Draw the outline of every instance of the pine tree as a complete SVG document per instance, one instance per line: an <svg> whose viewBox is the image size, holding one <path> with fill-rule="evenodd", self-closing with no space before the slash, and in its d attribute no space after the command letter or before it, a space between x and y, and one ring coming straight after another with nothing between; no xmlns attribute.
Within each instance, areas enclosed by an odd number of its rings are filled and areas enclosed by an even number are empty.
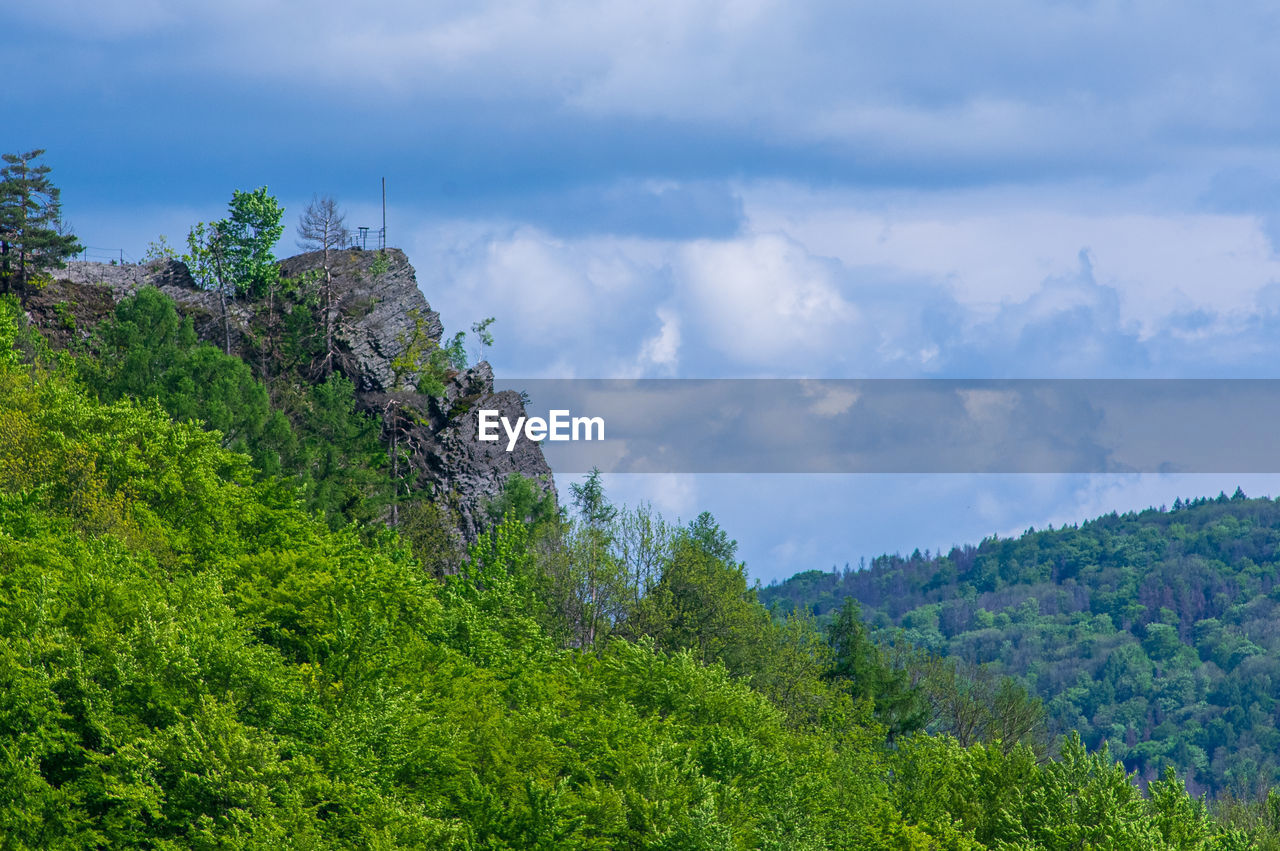
<svg viewBox="0 0 1280 851"><path fill-rule="evenodd" d="M68 231L61 218L60 192L49 179L50 166L34 163L45 153L42 148L23 153L2 155L5 165L0 171L0 291L25 294L25 285L51 268L62 268L65 260L82 249L75 236Z"/></svg>

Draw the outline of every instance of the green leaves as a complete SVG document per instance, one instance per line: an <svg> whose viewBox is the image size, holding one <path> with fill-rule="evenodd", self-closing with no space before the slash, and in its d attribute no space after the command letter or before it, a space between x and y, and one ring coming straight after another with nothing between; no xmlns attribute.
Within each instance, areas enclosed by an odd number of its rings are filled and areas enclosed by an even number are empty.
<svg viewBox="0 0 1280 851"><path fill-rule="evenodd" d="M174 423L167 410L187 404L255 445L232 360L197 346L164 300L146 294L123 306L100 344L127 368L83 362L84 374L121 397L109 403L91 397L70 375L0 357L0 835L12 847L724 849L1243 848L1247 836L1223 831L1171 774L1145 797L1108 752L1088 754L1078 738L1064 744L1062 761L1043 764L1025 746L962 746L952 737L897 735L891 744L868 708L827 685L819 674L830 666L843 686L875 686L873 700L888 707L900 673L871 646L854 609L836 623L829 648L806 613L775 626L756 600L730 539L709 515L675 530L650 514L616 510L596 475L576 490L581 517L570 523L526 481L514 480L503 498L508 514L438 583L390 532L352 524L335 530L302 507L296 491L266 477L193 422ZM316 466L377 468L351 412L351 384L334 375L314 390L300 454ZM550 584L563 579L596 631L566 642ZM0 300L0 341L17 337L13 303ZM1144 655L1121 661L1130 667L1153 663Z"/></svg>
<svg viewBox="0 0 1280 851"><path fill-rule="evenodd" d="M266 185L248 192L235 190L229 205L229 218L220 223L222 235L228 242L228 259L238 292L255 298L263 295L279 277L279 270L272 249L285 231L282 222L284 210L275 198L269 194Z"/></svg>
<svg viewBox="0 0 1280 851"><path fill-rule="evenodd" d="M825 675L856 700L871 700L877 719L887 727L890 737L894 738L922 729L929 719L930 707L923 691L912 684L910 671L900 666L895 666L872 640L862 620L861 609L854 600L848 600L828 628L828 639L832 652L832 665Z"/></svg>
<svg viewBox="0 0 1280 851"><path fill-rule="evenodd" d="M65 259L79 252L82 248L61 217L60 190L49 181L50 166L35 163L46 153L42 148L21 153L3 155L4 168L0 168L0 292L17 292L23 294L29 282L37 280L49 269L62 267Z"/></svg>

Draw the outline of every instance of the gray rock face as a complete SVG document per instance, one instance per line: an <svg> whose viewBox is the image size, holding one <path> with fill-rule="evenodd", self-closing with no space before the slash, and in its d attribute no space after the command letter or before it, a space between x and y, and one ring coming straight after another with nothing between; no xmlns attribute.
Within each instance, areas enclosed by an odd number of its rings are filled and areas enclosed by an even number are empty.
<svg viewBox="0 0 1280 851"><path fill-rule="evenodd" d="M343 372L356 383L357 390L368 392L390 391L394 382L391 363L404 352L419 323L427 338L438 343L444 331L438 315L433 311L418 287L415 271L402 250L390 248L385 251L386 269L380 272L375 266L380 252L353 250L330 251L330 264L334 302L339 319L335 331L344 353ZM318 285L323 279L324 252L316 251L289 258L280 264L285 277L296 278L309 272L319 274Z"/></svg>
<svg viewBox="0 0 1280 851"><path fill-rule="evenodd" d="M176 260L161 260L139 265L115 265L93 262L70 262L58 276L73 284L84 286L100 285L108 288L117 303L147 286L154 286L174 301L180 314L191 317L196 331L200 338L222 348L225 342L220 299L216 293L198 288L185 264ZM249 305L234 300L227 305L232 353L244 355L245 341L244 332L252 318Z"/></svg>
<svg viewBox="0 0 1280 851"><path fill-rule="evenodd" d="M496 409L513 422L526 413L517 392L494 392L492 368L484 362L448 377L444 396L436 398L395 389L394 363L417 333L438 344L444 331L439 318L418 287L415 272L402 250L386 249L384 266L378 263L379 251L331 251L329 267L335 314L336 368L355 383L357 403L368 413L381 415L396 429L398 445L408 448L418 487L429 491L458 511L463 538L473 541L487 522L485 505L500 492L512 472L540 481L547 492L556 493L551 472L538 446L522 440L511 453L502 444L477 441L479 409ZM185 265L173 259L140 266L74 262L60 276L74 287L105 285L116 302L151 284L173 299L181 315L191 316L199 337L221 348L225 340L218 294L197 288ZM238 300L229 307L233 353L246 357L247 333L256 311L253 304ZM309 274L323 281L323 251L295 256L281 262L282 273L293 280Z"/></svg>
<svg viewBox="0 0 1280 851"><path fill-rule="evenodd" d="M513 422L525 415L524 405L516 391L494 392L491 366L483 362L450 378L441 397L430 397L419 394L368 394L365 401L386 411L397 405L417 415L398 418L401 445L411 447L410 461L420 482L429 482L443 501L458 508L464 538L474 540L487 522L483 509L486 502L498 493L513 472L542 482L545 492L555 493L554 481L539 446L522 440L508 453L502 443L477 441L479 410L496 410Z"/></svg>

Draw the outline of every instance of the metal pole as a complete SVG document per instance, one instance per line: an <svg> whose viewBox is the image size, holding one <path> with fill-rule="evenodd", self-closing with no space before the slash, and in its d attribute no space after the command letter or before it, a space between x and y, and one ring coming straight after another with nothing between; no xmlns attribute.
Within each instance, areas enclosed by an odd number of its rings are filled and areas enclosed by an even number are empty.
<svg viewBox="0 0 1280 851"><path fill-rule="evenodd" d="M385 175L382 179L382 247L386 248L386 194Z"/></svg>

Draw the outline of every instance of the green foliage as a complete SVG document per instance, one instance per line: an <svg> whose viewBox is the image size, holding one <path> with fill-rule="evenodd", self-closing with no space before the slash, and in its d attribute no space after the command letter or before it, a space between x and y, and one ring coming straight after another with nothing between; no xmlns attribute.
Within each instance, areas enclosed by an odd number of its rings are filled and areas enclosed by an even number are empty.
<svg viewBox="0 0 1280 851"><path fill-rule="evenodd" d="M877 719L888 728L891 739L922 729L928 720L929 706L923 692L913 687L908 669L892 665L885 654L871 639L862 619L860 606L852 600L848 600L828 627L828 641L832 650L832 663L825 676L836 683L856 700L867 700L872 703Z"/></svg>
<svg viewBox="0 0 1280 851"><path fill-rule="evenodd" d="M768 647L764 640L772 624L766 611L756 601L754 591L748 587L744 566L721 558L693 534L684 534L677 539L670 560L653 592L645 599L639 619L659 647L672 651L687 650L706 664L718 660L732 673L747 677L758 667L759 655Z"/></svg>
<svg viewBox="0 0 1280 851"><path fill-rule="evenodd" d="M91 353L77 360L80 377L104 402L128 398L153 399L175 420L196 422L219 433L224 447L249 454L260 474L290 478L310 508L321 511L334 526L377 517L390 485L383 472L386 456L379 439L380 422L356 411L352 382L336 375L315 386L306 387L282 400L284 406L274 405L266 388L255 379L245 362L197 340L190 318L180 319L172 301L154 288L145 288L119 304L113 317L98 327Z"/></svg>
<svg viewBox="0 0 1280 851"><path fill-rule="evenodd" d="M22 314L21 307L13 296L7 295L0 295L0 366L12 367L20 361L20 355L18 344L21 333L20 318Z"/></svg>
<svg viewBox="0 0 1280 851"><path fill-rule="evenodd" d="M883 729L819 679L825 644L805 615L775 627L746 584L727 538L709 516L682 530L611 507L596 479L583 485L582 520L527 524L512 513L472 547L458 573L436 583L392 533L364 536L319 522L278 479L256 476L248 457L226 450L215 433L172 419L157 401L92 399L71 375L0 350L0 779L0 836L13 848L443 848L721 849L1242 848L1265 827L1229 833L1170 776L1144 795L1106 752L1088 754L1077 739L1066 744L1061 761L1040 764L1026 748L962 747L951 737L910 736L889 747ZM658 576L618 598L660 604L654 636L599 636L582 650L565 649L549 623L543 559L589 545L602 563L617 562L621 578L649 575L636 567L653 556ZM185 332L156 301L129 306L117 324L126 354L142 352L129 334L154 329L179 358ZM336 377L323 385L320 409L342 411L350 392ZM20 313L0 300L0 342L17 339ZM162 384L170 364L142 360L135 368Z"/></svg>
<svg viewBox="0 0 1280 851"><path fill-rule="evenodd" d="M453 372L468 369L465 332L459 332L444 342L431 336L427 319L416 309L411 309L408 314L414 329L407 335L400 335L397 339L401 352L392 362L395 388L403 390L411 387L422 394L439 397L444 395L446 382ZM480 339L482 348L493 344L493 337L486 329L494 320L490 318L473 325L473 330Z"/></svg>
<svg viewBox="0 0 1280 851"><path fill-rule="evenodd" d="M487 505L486 512L493 526L499 524L506 515L511 514L519 521L535 527L540 527L551 523L557 519L559 510L553 492L543 487L537 480L513 473L507 479L500 494Z"/></svg>
<svg viewBox="0 0 1280 851"><path fill-rule="evenodd" d="M588 526L602 528L613 521L617 515L617 509L606 498L601 480L601 473L597 467L593 469L582 483L571 483L570 488L576 512Z"/></svg>
<svg viewBox="0 0 1280 851"><path fill-rule="evenodd" d="M265 186L251 192L235 190L229 205L229 217L209 224L201 222L193 226L187 237L188 253L181 256L198 287L219 293L224 337L224 354L231 355L232 341L228 303L241 296L274 298L280 287L280 271L271 249L283 233L283 209Z"/></svg>
<svg viewBox="0 0 1280 851"><path fill-rule="evenodd" d="M284 210L275 198L268 193L267 186L247 192L235 189L229 207L229 217L221 222L221 231L228 244L228 257L238 294L259 297L266 294L279 278L279 268L272 250L284 232L283 218Z"/></svg>
<svg viewBox="0 0 1280 851"><path fill-rule="evenodd" d="M465 560L466 552L459 531L460 522L456 511L449 505L428 498L420 498L409 503L401 512L397 532L426 572L434 578L441 579L445 576L457 573Z"/></svg>
<svg viewBox="0 0 1280 851"><path fill-rule="evenodd" d="M80 252L81 246L61 219L60 190L49 180L50 166L35 163L46 153L42 148L22 153L1 155L5 166L0 169L0 292L24 293L28 285L46 278L47 270L64 267L64 260Z"/></svg>
<svg viewBox="0 0 1280 851"><path fill-rule="evenodd" d="M827 620L847 595L860 602L876 642L905 642L959 661L962 677L988 677L977 703L988 705L1003 675L1015 676L1043 704L1051 732L1077 731L1090 749L1104 745L1146 782L1158 780L1170 764L1185 776L1190 789L1245 799L1280 781L1280 727L1274 683L1280 682L1280 600L1275 578L1280 568L1280 503L1247 499L1242 494L1176 502L1176 510L1106 516L1080 526L1030 532L1017 539L992 539L938 556L882 557L864 571L809 572L761 592L778 613L801 607ZM979 674L976 662L990 665L991 675Z"/></svg>
<svg viewBox="0 0 1280 851"><path fill-rule="evenodd" d="M190 318L180 319L171 300L150 286L118 304L114 317L97 328L95 354L79 361L82 378L106 402L128 397L155 399L174 419L198 422L221 433L225 446L252 455L256 467L268 475L278 475L297 464L298 441L285 415L272 409L267 392L253 377L247 365L238 358L227 356L216 348L198 342Z"/></svg>
<svg viewBox="0 0 1280 851"><path fill-rule="evenodd" d="M465 332L459 331L441 348L445 363L455 369L462 370L467 368L468 362L465 347Z"/></svg>
<svg viewBox="0 0 1280 851"><path fill-rule="evenodd" d="M304 453L307 503L322 511L334 527L352 522L367 523L380 517L393 483L386 477L387 455L380 441L381 422L357 412L352 381L334 373L323 382L308 389L300 401L300 408L293 412Z"/></svg>
<svg viewBox="0 0 1280 851"><path fill-rule="evenodd" d="M953 735L962 746L979 743L999 748L1007 753L1017 746L1028 747L1038 756L1043 756L1048 746L1044 707L1041 700L1029 694L1026 688L1014 678L999 674L989 665L972 665L961 660L931 658L927 661L917 661L918 691L928 702L928 730Z"/></svg>
<svg viewBox="0 0 1280 851"><path fill-rule="evenodd" d="M143 256L144 263L178 258L177 250L168 242L166 235L159 235L157 239L148 243L148 246Z"/></svg>
<svg viewBox="0 0 1280 851"><path fill-rule="evenodd" d="M449 378L451 369L466 369L465 354L459 367L456 361L454 349L461 344L456 339L450 347L441 348L437 340L432 337L426 318L416 308L409 311L409 318L413 324L413 330L408 336L402 335L397 339L402 351L391 363L394 377L394 389L403 390L412 387L422 394L439 397L445 394L445 381Z"/></svg>
<svg viewBox="0 0 1280 851"><path fill-rule="evenodd" d="M202 289L220 292L235 292L228 256L229 251L221 222L210 223L198 222L189 230L187 238L188 252L179 257L187 267L196 285Z"/></svg>
<svg viewBox="0 0 1280 851"><path fill-rule="evenodd" d="M474 356L474 360L479 361L484 359L484 353L487 348L492 347L494 340L492 333L487 329L496 321L494 317L488 317L475 323L471 327L472 333L476 336L478 345L478 350Z"/></svg>

